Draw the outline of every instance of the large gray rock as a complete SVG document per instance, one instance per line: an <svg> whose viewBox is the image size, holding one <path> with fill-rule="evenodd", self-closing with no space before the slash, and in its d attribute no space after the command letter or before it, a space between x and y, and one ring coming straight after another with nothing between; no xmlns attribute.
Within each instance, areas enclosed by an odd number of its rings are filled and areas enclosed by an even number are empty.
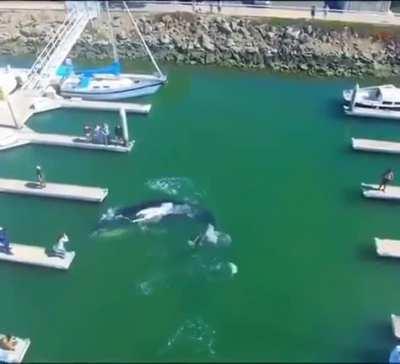
<svg viewBox="0 0 400 364"><path fill-rule="evenodd" d="M204 49L208 51L213 52L215 51L215 47L210 37L204 33L203 33L200 38L201 40L201 44Z"/></svg>

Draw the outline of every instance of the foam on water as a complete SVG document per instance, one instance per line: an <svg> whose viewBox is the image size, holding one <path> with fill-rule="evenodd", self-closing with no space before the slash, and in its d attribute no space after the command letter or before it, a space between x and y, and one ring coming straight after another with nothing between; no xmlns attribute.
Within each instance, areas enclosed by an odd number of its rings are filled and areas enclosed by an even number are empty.
<svg viewBox="0 0 400 364"><path fill-rule="evenodd" d="M209 224L205 233L205 237L207 241L216 245L230 245L232 241L232 240L229 234L216 230L214 226L210 224Z"/></svg>
<svg viewBox="0 0 400 364"><path fill-rule="evenodd" d="M136 286L136 290L139 295L149 296L153 294L157 291L163 288L167 288L169 287L169 283L166 277L155 277L150 279L139 282Z"/></svg>
<svg viewBox="0 0 400 364"><path fill-rule="evenodd" d="M231 244L232 240L231 236L228 234L224 232L216 230L215 228L212 224L208 224L207 228L205 232L202 236L198 236L193 240L189 240L187 245L192 246L198 245L200 246L205 244L203 243L210 243L215 246L227 246ZM196 242L196 239L200 239L198 240Z"/></svg>
<svg viewBox="0 0 400 364"><path fill-rule="evenodd" d="M168 339L165 351L170 351L189 350L194 353L199 354L207 354L210 356L214 356L216 352L215 349L215 341L216 331L206 322L200 317L197 317L185 320L182 325L180 325L172 336Z"/></svg>
<svg viewBox="0 0 400 364"><path fill-rule="evenodd" d="M206 274L207 279L212 281L219 280L228 280L234 277L238 272L238 268L236 264L232 262L228 261L222 261L214 260L210 263L202 263L202 267Z"/></svg>
<svg viewBox="0 0 400 364"><path fill-rule="evenodd" d="M179 197L191 202L198 202L199 199L203 198L204 193L195 188L194 183L189 178L185 177L165 177L161 178L150 179L146 182L146 186L152 190L161 192L166 194L170 196Z"/></svg>

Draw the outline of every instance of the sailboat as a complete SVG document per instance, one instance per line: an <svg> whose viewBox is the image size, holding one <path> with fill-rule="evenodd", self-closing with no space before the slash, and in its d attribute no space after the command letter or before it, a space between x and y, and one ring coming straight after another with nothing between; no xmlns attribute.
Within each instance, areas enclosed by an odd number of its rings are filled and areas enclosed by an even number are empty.
<svg viewBox="0 0 400 364"><path fill-rule="evenodd" d="M121 65L119 59L114 35L111 24L111 18L108 5L108 0L105 3L108 18L114 61L111 65L104 67L81 70L75 69L70 59L66 59L65 63L59 67L57 74L60 78L60 92L61 96L75 98L80 98L88 100L114 100L149 95L158 91L167 80L167 76L163 74L154 58L143 37L125 2L123 3L130 19L135 28L144 47L156 71L155 74L131 74L121 73Z"/></svg>

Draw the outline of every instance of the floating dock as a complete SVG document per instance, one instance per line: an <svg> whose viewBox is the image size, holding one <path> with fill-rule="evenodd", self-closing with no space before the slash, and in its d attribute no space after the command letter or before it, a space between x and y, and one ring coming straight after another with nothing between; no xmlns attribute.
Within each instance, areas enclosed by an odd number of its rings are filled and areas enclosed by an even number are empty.
<svg viewBox="0 0 400 364"><path fill-rule="evenodd" d="M362 183L361 186L364 197L370 198L383 199L396 200L400 200L400 187L398 186L393 186L387 185L385 191L379 191L378 189L379 185L375 184L370 184Z"/></svg>
<svg viewBox="0 0 400 364"><path fill-rule="evenodd" d="M41 247L18 244L10 244L11 254L0 252L0 260L12 262L45 267L59 269L64 270L68 270L75 256L75 252L66 252L64 258L53 256L49 256L46 252L45 248Z"/></svg>
<svg viewBox="0 0 400 364"><path fill-rule="evenodd" d="M67 99L57 100L60 106L66 108L74 108L94 110L113 111L119 111L122 107L127 112L144 114L148 114L151 109L151 104L141 104L121 102L101 101L90 101L79 99L70 98L72 99Z"/></svg>
<svg viewBox="0 0 400 364"><path fill-rule="evenodd" d="M400 316L393 314L391 314L391 318L393 330L394 335L396 338L400 338Z"/></svg>
<svg viewBox="0 0 400 364"><path fill-rule="evenodd" d="M28 181L11 179L0 179L0 192L7 193L31 195L35 196L57 198L90 202L102 202L106 197L108 193L108 189L102 188L53 183L46 183L45 188L40 188L37 182Z"/></svg>
<svg viewBox="0 0 400 364"><path fill-rule="evenodd" d="M388 257L400 258L400 241L398 240L385 239L375 238L376 251L379 256Z"/></svg>
<svg viewBox="0 0 400 364"><path fill-rule="evenodd" d="M52 134L38 133L32 131L30 132L24 132L20 134L20 142L26 141L25 145L31 143L33 144L55 146L68 147L84 149L99 150L115 152L129 152L133 149L134 141L129 142L127 146L116 144L98 144L91 142L87 141L87 139L83 137L67 135Z"/></svg>
<svg viewBox="0 0 400 364"><path fill-rule="evenodd" d="M29 348L31 343L30 339L26 338L20 338L16 337L16 343L15 350L11 351L0 349L0 362L3 363L21 363ZM4 337L6 335L0 334L0 338Z"/></svg>
<svg viewBox="0 0 400 364"><path fill-rule="evenodd" d="M383 141L379 140L366 139L362 139L352 138L352 145L353 149L363 151L378 152L396 154L400 154L400 142Z"/></svg>

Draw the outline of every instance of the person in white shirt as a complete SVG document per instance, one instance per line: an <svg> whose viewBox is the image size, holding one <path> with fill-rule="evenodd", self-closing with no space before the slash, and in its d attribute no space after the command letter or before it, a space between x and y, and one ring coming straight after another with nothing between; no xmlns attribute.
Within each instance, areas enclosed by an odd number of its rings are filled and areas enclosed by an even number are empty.
<svg viewBox="0 0 400 364"><path fill-rule="evenodd" d="M66 251L65 246L64 244L70 241L69 240L69 239L65 232L59 238L57 242L52 248L53 252L57 257L64 258L65 256Z"/></svg>

